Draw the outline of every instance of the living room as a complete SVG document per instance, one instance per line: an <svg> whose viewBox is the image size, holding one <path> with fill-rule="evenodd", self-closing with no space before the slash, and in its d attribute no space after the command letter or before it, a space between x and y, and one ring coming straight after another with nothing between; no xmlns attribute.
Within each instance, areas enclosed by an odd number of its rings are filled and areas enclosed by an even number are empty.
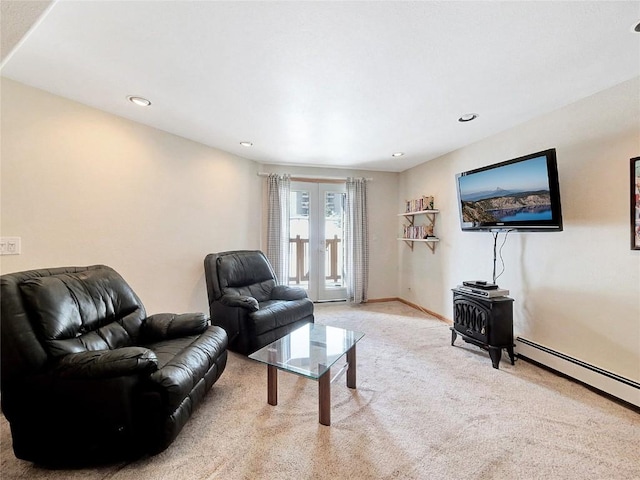
<svg viewBox="0 0 640 480"><path fill-rule="evenodd" d="M242 147L231 153L62 97L3 76L1 86L2 236L21 236L21 255L0 256L1 273L56 266L104 264L112 266L129 282L151 312L207 311L208 303L202 262L207 253L241 249L264 249L266 235L264 209L265 181L258 173L286 173L324 178L355 176L369 177L370 272L368 296L370 300L401 300L449 320L452 316L452 288L467 279L491 279L493 237L488 233L461 232L454 175L461 172L551 148L557 151L564 228L563 232L510 233L501 252L505 269L498 283L514 298L514 335L581 362L624 382L623 401L640 406L640 255L629 247L629 160L640 155L640 78L637 74L530 118L525 111L511 127L442 153L430 160L397 172L372 168L341 168L260 162L244 157ZM405 200L433 194L439 212L435 229L440 241L433 252L419 244L412 250L397 240ZM630 28L639 20L635 2L635 17L626 19L634 43L638 70L640 35ZM592 68L598 69L601 58L594 58ZM482 111L478 121L491 114ZM476 128L472 122L459 128Z"/></svg>

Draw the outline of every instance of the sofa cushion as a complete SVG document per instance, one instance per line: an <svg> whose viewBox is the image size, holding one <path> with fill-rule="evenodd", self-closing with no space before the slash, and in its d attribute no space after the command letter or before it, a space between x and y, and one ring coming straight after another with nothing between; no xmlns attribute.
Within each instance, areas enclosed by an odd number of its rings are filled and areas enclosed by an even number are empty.
<svg viewBox="0 0 640 480"><path fill-rule="evenodd" d="M256 335L260 335L270 330L291 324L303 318L313 315L313 303L307 298L297 300L287 301L273 300L261 302L259 310L249 314L250 321L253 321Z"/></svg>
<svg viewBox="0 0 640 480"><path fill-rule="evenodd" d="M20 284L20 289L36 331L42 338L49 354L56 357L72 353L120 348L132 345L138 337L141 325L146 313L139 299L118 273L110 269L106 268L28 279Z"/></svg>
<svg viewBox="0 0 640 480"><path fill-rule="evenodd" d="M150 379L154 387L166 401L167 412L171 413L179 406L214 364L216 360L227 348L227 335L221 327L210 326L203 334L157 342L144 346L154 352L158 360L158 370L151 375Z"/></svg>

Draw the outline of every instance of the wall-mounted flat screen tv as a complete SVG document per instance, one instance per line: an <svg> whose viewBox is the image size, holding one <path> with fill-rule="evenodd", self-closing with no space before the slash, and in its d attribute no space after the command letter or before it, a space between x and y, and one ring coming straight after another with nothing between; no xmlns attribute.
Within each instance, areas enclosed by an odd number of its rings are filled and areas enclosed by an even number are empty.
<svg viewBox="0 0 640 480"><path fill-rule="evenodd" d="M518 230L523 231L559 231L563 230L559 184L555 148L461 173L456 175L461 225L463 231Z"/></svg>

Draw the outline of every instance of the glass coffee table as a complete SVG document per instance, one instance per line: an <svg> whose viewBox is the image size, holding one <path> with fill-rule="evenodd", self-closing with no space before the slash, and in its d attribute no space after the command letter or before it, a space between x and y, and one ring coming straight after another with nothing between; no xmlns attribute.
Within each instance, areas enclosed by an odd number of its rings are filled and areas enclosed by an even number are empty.
<svg viewBox="0 0 640 480"><path fill-rule="evenodd" d="M346 383L348 388L356 389L356 344L364 335L363 333L347 330L341 328L309 323L253 353L248 358L267 364L267 400L270 405L277 405L277 371L281 370L309 378L318 381L319 387L319 422L323 425L329 426L331 422L330 408L331 404L330 386L333 381L339 377L346 371ZM331 378L331 367L346 354L346 364Z"/></svg>

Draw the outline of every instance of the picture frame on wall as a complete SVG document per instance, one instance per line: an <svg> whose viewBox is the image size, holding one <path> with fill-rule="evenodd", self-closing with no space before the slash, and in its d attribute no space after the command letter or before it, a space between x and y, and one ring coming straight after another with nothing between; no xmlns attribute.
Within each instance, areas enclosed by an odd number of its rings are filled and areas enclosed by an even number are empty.
<svg viewBox="0 0 640 480"><path fill-rule="evenodd" d="M631 221L631 250L640 250L640 157L631 158L630 173L630 197L631 203L630 207Z"/></svg>

